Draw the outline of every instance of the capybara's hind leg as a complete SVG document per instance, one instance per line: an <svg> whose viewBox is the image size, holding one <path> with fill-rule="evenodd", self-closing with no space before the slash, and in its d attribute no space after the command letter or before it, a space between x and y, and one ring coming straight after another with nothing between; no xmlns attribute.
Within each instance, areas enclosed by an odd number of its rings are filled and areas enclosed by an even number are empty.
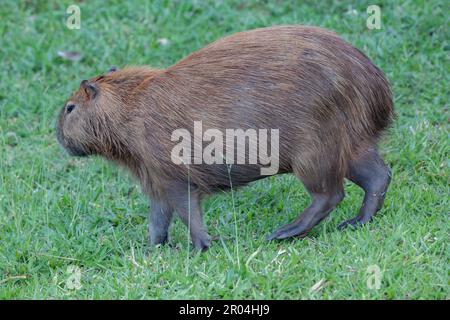
<svg viewBox="0 0 450 320"><path fill-rule="evenodd" d="M305 186L313 199L311 205L304 210L295 221L282 227L271 234L267 238L267 240L279 239L283 239L294 236L304 236L315 226L328 215L343 198L344 196L342 185L330 189L328 188L323 188L322 184L313 186L305 183Z"/></svg>
<svg viewBox="0 0 450 320"><path fill-rule="evenodd" d="M375 148L369 148L367 152L362 155L359 159L355 160L350 163L348 172L346 177L353 182L362 188L365 192L363 203L357 216L342 223L338 228L342 229L350 225L353 226L363 224L371 220L374 215L380 210L383 204L386 192L388 188L391 178L391 171L384 163Z"/></svg>

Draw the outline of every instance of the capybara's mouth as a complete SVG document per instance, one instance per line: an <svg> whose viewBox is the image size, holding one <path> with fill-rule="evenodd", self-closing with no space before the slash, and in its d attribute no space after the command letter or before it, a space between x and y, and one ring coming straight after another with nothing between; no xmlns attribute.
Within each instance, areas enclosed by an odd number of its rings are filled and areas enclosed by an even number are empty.
<svg viewBox="0 0 450 320"><path fill-rule="evenodd" d="M60 145L67 151L70 156L83 157L88 156L88 153L83 150L82 148L72 145L64 136L62 132L58 127L56 131L57 137L57 139Z"/></svg>
<svg viewBox="0 0 450 320"><path fill-rule="evenodd" d="M62 130L58 127L57 126L56 131L57 140L61 146L65 147L64 136L63 138Z"/></svg>
<svg viewBox="0 0 450 320"><path fill-rule="evenodd" d="M87 153L83 150L79 148L71 146L66 146L68 147L65 147L70 156L80 157L84 157L88 156L88 153Z"/></svg>

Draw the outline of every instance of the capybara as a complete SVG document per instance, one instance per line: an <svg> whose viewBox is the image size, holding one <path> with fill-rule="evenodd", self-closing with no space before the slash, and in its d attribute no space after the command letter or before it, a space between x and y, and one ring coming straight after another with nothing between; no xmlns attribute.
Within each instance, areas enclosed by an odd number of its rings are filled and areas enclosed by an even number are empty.
<svg viewBox="0 0 450 320"><path fill-rule="evenodd" d="M147 67L124 67L81 82L79 90L68 99L60 114L57 126L57 136L60 143L72 156L100 155L129 169L140 182L143 192L150 197L149 240L151 245L163 244L168 238L168 229L175 212L188 227L194 247L203 251L209 247L211 239L203 222L201 200L212 193L242 186L266 176L281 173L293 173L301 180L313 201L295 221L280 228L266 238L270 240L305 235L332 211L344 196L343 181L346 177L366 192L358 215L339 226L358 225L368 222L381 207L390 181L390 171L377 152L377 142L392 121L394 112L391 93L388 82L381 71L360 51L332 32L320 28L303 26L276 26L237 33L219 40L192 54L167 69L154 69ZM243 157L259 155L265 145L249 146L257 136L251 132L264 129L271 130L269 148L278 170L262 172L268 166L267 159L241 162ZM210 154L216 161L198 159L198 148L211 151L213 142L217 147ZM225 148L220 147L220 138L230 129L235 130L236 136L231 138ZM190 141L181 134L193 134L199 124L205 134ZM244 134L244 152L234 143L238 131ZM186 153L192 145L194 153Z"/></svg>

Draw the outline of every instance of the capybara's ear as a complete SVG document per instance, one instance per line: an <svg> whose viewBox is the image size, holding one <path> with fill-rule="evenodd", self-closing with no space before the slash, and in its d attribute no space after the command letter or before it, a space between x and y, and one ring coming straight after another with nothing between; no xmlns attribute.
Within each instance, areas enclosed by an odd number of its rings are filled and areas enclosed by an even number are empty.
<svg viewBox="0 0 450 320"><path fill-rule="evenodd" d="M98 89L95 84L90 83L88 80L82 80L80 84L80 88L83 89L87 96L90 100L94 99L98 93Z"/></svg>

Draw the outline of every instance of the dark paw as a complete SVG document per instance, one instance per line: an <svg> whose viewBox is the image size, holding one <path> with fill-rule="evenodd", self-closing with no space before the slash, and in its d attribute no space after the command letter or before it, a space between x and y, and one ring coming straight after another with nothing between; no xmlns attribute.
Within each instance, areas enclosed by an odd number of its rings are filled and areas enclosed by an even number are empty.
<svg viewBox="0 0 450 320"><path fill-rule="evenodd" d="M289 224L282 227L278 229L266 237L266 240L269 241L277 239L279 240L288 238L296 236L301 237L305 237L307 234L308 230L305 230L303 226L296 224L292 223L294 224Z"/></svg>
<svg viewBox="0 0 450 320"><path fill-rule="evenodd" d="M150 246L154 246L163 245L167 243L168 241L168 235L166 234L167 235L163 235L155 236L149 235L149 242Z"/></svg>
<svg viewBox="0 0 450 320"><path fill-rule="evenodd" d="M363 222L358 217L354 217L354 218L347 220L342 223L338 225L338 230L342 231L343 230L349 227L353 228L357 228L359 226L363 224Z"/></svg>
<svg viewBox="0 0 450 320"><path fill-rule="evenodd" d="M203 234L205 235L197 236L192 239L193 245L196 250L205 251L210 247L211 243L211 237L207 234Z"/></svg>

